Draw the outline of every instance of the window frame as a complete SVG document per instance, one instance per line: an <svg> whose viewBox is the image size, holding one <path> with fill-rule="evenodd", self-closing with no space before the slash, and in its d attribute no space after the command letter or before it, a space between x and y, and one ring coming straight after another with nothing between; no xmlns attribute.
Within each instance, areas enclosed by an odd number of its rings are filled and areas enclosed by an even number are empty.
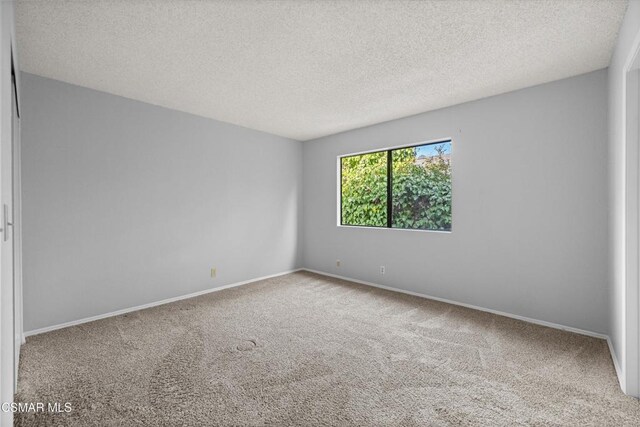
<svg viewBox="0 0 640 427"><path fill-rule="evenodd" d="M449 137L445 138L395 146L339 155L337 157L338 188L337 195L337 227L384 230L393 230L440 233L452 233L453 229L453 220L450 230L424 229L393 227L392 224L393 220L392 215L393 196L392 167L392 153L394 150L446 143L450 143L451 147L451 155L453 155L453 138ZM387 152L387 225L383 226L343 224L342 219L342 159L345 158L369 154L382 153ZM452 185L453 183L453 171L452 173ZM452 206L453 204L453 195L452 197Z"/></svg>

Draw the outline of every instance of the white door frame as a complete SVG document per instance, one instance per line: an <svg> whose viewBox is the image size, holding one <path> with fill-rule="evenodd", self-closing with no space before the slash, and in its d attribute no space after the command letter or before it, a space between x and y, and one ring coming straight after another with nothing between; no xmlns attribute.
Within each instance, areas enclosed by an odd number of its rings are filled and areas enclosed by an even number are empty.
<svg viewBox="0 0 640 427"><path fill-rule="evenodd" d="M22 285L22 238L21 221L22 217L21 212L22 201L21 192L21 132L18 87L19 87L18 78L19 71L13 68L14 75L12 75L15 91L14 96L15 108L12 112L13 118L12 124L13 138L12 152L13 158L12 170L13 174L13 195L12 224L13 254L14 264L13 268L14 282L14 359L14 390L17 392L19 362L21 346L24 341L23 326Z"/></svg>
<svg viewBox="0 0 640 427"><path fill-rule="evenodd" d="M640 32L636 37L622 71L623 105L623 129L625 156L625 264L625 278L623 314L623 321L622 370L621 387L625 393L633 396L640 397Z"/></svg>
<svg viewBox="0 0 640 427"><path fill-rule="evenodd" d="M19 129L13 129L17 124L14 120L12 108L13 89L12 64L19 70L16 54L14 17L14 9L15 1L0 1L0 147L4 147L0 152L0 177L7 172L3 167L11 166L12 160L6 157L7 153L7 146L14 147L14 132L19 141ZM0 402L5 403L13 402L16 382L15 378L17 358L22 337L21 300L21 290L17 289L14 294L15 287L21 286L21 282L16 283L12 276L11 279L0 280ZM0 410L0 426L13 426L13 413ZM5 185L3 198L13 204L7 194L15 192L15 187L9 187ZM19 108L20 91L19 82L19 75L16 75L17 104L15 108ZM0 252L9 250L13 253L15 247L5 244L0 246ZM7 270L7 265L0 265L0 278ZM10 229L9 233L10 237L15 231ZM0 236L4 238L4 231ZM6 181L0 184L7 184ZM0 205L0 214L2 210Z"/></svg>

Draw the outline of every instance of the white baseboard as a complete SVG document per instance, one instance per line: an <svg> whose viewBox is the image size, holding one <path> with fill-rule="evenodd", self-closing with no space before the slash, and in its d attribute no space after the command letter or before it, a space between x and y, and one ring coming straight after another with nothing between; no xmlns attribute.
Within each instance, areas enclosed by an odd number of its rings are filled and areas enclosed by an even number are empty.
<svg viewBox="0 0 640 427"><path fill-rule="evenodd" d="M255 282L296 272L302 269L295 269L274 274L251 279L222 286L162 300L102 314L81 319L71 321L26 332L23 333L24 338L35 335L90 322L131 312L145 309L178 301L195 297L206 294L223 290L248 284Z"/></svg>
<svg viewBox="0 0 640 427"><path fill-rule="evenodd" d="M437 297L378 284L375 283L338 275L316 270L306 268L302 268L301 270L349 281L378 288L410 295L464 307L494 314L536 324L592 337L606 340L610 339L607 335L545 321L531 318L482 307Z"/></svg>
<svg viewBox="0 0 640 427"><path fill-rule="evenodd" d="M619 363L615 350L611 341L610 337L607 337L607 342L612 360L614 365L615 371L618 378L619 384L622 390L625 391L626 389L626 384L622 369Z"/></svg>

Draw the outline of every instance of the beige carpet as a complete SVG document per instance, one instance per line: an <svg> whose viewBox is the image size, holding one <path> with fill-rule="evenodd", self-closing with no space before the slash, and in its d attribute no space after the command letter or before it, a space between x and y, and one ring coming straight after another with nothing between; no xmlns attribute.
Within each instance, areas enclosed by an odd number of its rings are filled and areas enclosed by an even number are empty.
<svg viewBox="0 0 640 427"><path fill-rule="evenodd" d="M15 417L17 426L251 426L270 425L445 426L449 425L488 426L543 425L640 426L640 403L621 394L605 341L556 330L456 306L367 287L309 273L296 273L175 303L31 337L23 348L19 378L19 401L72 403L70 414L30 414Z"/></svg>

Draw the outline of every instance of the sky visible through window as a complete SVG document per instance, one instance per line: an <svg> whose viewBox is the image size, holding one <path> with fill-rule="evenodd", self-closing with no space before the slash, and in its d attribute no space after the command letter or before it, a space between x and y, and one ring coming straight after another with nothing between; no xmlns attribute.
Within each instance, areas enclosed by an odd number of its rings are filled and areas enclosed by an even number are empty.
<svg viewBox="0 0 640 427"><path fill-rule="evenodd" d="M430 157L436 156L438 154L437 149L441 146L444 150L444 154L447 155L451 154L451 142L444 142L442 143L425 145L416 147L416 153L417 157L423 156Z"/></svg>

